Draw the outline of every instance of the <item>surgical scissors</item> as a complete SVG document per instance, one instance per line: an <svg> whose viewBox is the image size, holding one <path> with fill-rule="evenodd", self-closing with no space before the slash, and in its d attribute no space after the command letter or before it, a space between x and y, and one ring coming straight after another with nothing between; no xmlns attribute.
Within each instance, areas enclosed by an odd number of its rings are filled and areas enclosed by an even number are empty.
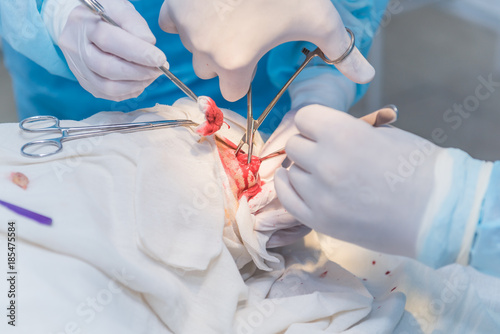
<svg viewBox="0 0 500 334"><path fill-rule="evenodd" d="M98 15L106 22L116 27L120 27L112 18L107 15L103 6L96 0L79 0L84 4L93 12ZM194 101L198 103L198 96L185 84L164 66L160 66L159 69L179 88L190 98Z"/></svg>
<svg viewBox="0 0 500 334"><path fill-rule="evenodd" d="M22 155L29 157L44 157L53 155L60 152L63 148L63 142L72 140L87 138L114 133L126 133L151 129L166 128L181 126L192 126L198 124L190 120L168 120L145 122L115 124L79 127L61 127L59 119L52 116L35 116L22 120L19 125L23 131L34 133L61 133L60 137L32 141L22 146L21 151ZM40 149L45 149L48 147L53 149L43 153L33 153Z"/></svg>
<svg viewBox="0 0 500 334"><path fill-rule="evenodd" d="M302 65L298 69L282 88L257 120L251 118L247 118L247 133L244 134L239 143L235 154L239 153L244 145L247 144L249 148L248 152L253 151L253 139L255 131L259 128L280 99L291 84L310 62L313 58L318 57L322 59L326 64L331 65L338 64L348 57L353 50L355 45L355 36L351 29L345 27L346 31L350 34L350 44L348 48L338 59L332 60L328 59L321 49L317 48L312 52L305 47L302 51L306 57L306 58ZM251 99L251 88L247 96ZM252 135L248 134L250 128L251 129ZM251 157L248 160L250 164ZM249 102L249 106L251 106L251 102ZM248 112L249 116L250 112Z"/></svg>

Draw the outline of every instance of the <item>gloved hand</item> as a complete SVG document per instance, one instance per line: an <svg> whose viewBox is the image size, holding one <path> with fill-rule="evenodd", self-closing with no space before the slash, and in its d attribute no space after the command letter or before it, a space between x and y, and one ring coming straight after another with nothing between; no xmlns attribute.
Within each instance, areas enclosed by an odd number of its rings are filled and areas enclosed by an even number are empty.
<svg viewBox="0 0 500 334"><path fill-rule="evenodd" d="M103 21L95 14L77 0L60 1L56 0L46 0L42 13L45 23L55 42L61 48L70 68L83 88L98 98L119 101L139 96L162 72L156 67L166 64L166 58L162 51L154 46L156 40L145 21L130 2L125 0L99 0L108 14L121 28L116 27Z"/></svg>
<svg viewBox="0 0 500 334"><path fill-rule="evenodd" d="M235 101L243 97L247 92L259 61L268 51L281 44L290 41L306 41L317 44L331 60L338 59L350 46L350 38L338 13L330 0L276 0L230 1L226 2L214 0L169 0L164 2L160 14L159 22L162 29L170 33L179 33L184 46L193 54L193 64L196 74L203 79L209 79L218 75L220 79L220 88L225 99ZM370 82L374 75L374 70L356 47L348 58L337 65L338 69L351 80L360 83Z"/></svg>
<svg viewBox="0 0 500 334"><path fill-rule="evenodd" d="M303 223L321 233L377 251L394 254L416 257L419 236L435 185L434 173L437 159L445 150L421 138L398 129L389 127L375 128L360 120L336 110L312 104L300 110L295 117L295 122L300 134L291 138L286 145L287 157L295 163L288 170L279 169L275 177L275 184L279 199L287 210ZM443 173L451 173L445 168Z"/></svg>
<svg viewBox="0 0 500 334"><path fill-rule="evenodd" d="M347 111L353 102L356 91L356 85L351 81L335 71L325 70L325 67L309 67L304 70L292 84L289 89L292 102L292 110L285 115L280 124L263 147L260 157L264 157L284 148L288 140L299 132L295 125L294 116L301 107L312 104L321 104ZM267 244L267 248L279 247L293 243L310 232L310 228L302 224L286 210L285 210L277 198L256 214L257 219L254 229L260 232L274 231ZM282 164L287 155L282 155L263 161L259 174L265 183L266 191L260 193L264 194L275 194L274 179L275 172ZM249 204L262 199L257 196Z"/></svg>

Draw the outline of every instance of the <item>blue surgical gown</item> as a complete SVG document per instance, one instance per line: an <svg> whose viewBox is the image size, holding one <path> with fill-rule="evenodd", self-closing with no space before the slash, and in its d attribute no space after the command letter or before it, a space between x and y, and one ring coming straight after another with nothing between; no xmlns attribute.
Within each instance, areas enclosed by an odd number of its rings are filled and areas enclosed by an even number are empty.
<svg viewBox="0 0 500 334"><path fill-rule="evenodd" d="M5 64L12 78L19 119L37 115L53 115L61 119L81 120L101 111L121 111L125 112L153 106L157 103L170 105L185 95L176 86L163 76L159 78L137 98L116 102L96 98L82 88L71 73L59 48L53 43L41 18L40 11L43 4L43 0L25 0L21 1L0 1L0 34L3 40ZM158 22L159 10L164 0L137 0L132 2L140 14L145 18L157 40L157 45L167 56L172 72L182 80L198 95L206 95L212 97L219 106L246 115L246 98L231 104L224 100L219 89L218 79L202 80L196 76L192 67L192 56L183 46L178 35L167 34L160 29ZM273 50L260 61L253 85L254 94L254 107L256 115L260 114L303 60L300 52L305 43L296 42L286 44ZM388 0L362 1L331 0L343 17L344 21L356 34L358 48L366 55L385 9ZM261 127L261 131L271 133L279 124L283 116L290 109L290 97L284 96ZM357 99L366 91L366 85L358 85ZM335 67L323 66L325 71L336 71Z"/></svg>

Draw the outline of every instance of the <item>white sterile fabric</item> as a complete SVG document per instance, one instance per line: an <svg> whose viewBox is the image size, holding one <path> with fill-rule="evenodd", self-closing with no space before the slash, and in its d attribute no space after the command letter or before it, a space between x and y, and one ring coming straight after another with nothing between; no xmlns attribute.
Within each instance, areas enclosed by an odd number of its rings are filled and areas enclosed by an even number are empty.
<svg viewBox="0 0 500 334"><path fill-rule="evenodd" d="M282 0L268 1L264 0L223 2L215 0L170 0L164 2L160 14L160 26L167 32L179 34L184 45L193 55L193 65L197 75L205 80L219 75L221 92L228 101L236 101L247 93L258 62L268 51L281 44L291 41L309 41L320 47L331 60L338 59L349 49L350 37L345 28L339 14L330 0ZM367 83L374 77L374 69L355 47L350 56L336 66L346 77L358 83Z"/></svg>
<svg viewBox="0 0 500 334"><path fill-rule="evenodd" d="M403 257L391 256L371 251L345 242L321 235L319 239L328 259L339 264L362 279L368 289L377 301L388 294L403 293L406 297L405 311L401 320L397 325L393 332L399 334L422 333L426 334L457 333L477 333L481 334L498 333L500 329L500 320L498 316L500 309L500 278L482 274L471 267L467 267L457 264L453 264L437 269L431 268L417 261ZM387 305L382 305L379 310L383 310ZM369 329L366 333L376 333ZM375 310L380 307L372 305Z"/></svg>
<svg viewBox="0 0 500 334"><path fill-rule="evenodd" d="M383 302L392 311L382 318L374 309L372 297L360 280L325 258L313 232L305 240L271 253L264 248L269 235L254 231L255 216L250 214L272 200L274 195L264 195L249 204L244 196L239 200L230 190L214 138L202 138L192 129L183 127L126 134L112 134L99 138L66 142L62 154L37 160L22 157L18 149L35 135L20 132L17 124L2 124L0 128L0 158L0 199L53 218L53 226L44 226L0 207L0 247L6 248L7 220L16 221L20 281L18 287L19 316L16 330L23 333L63 333L67 332L112 333L336 333L362 326L365 320L382 333L389 333L399 320L403 307L403 299L397 294ZM63 125L77 126L150 120L190 118L200 123L204 118L195 103L185 99L171 107L162 106L126 114L114 112L101 113L81 122L63 121ZM219 134L229 139L240 138L244 128L244 118L224 110L229 128L225 125ZM12 172L24 173L31 181L25 191L8 179ZM264 145L257 136L256 153ZM1 280L0 289L7 292L6 281ZM4 333L6 321L0 327Z"/></svg>
<svg viewBox="0 0 500 334"><path fill-rule="evenodd" d="M42 12L43 19L54 41L61 49L71 70L83 88L92 93L95 97L118 101L137 97L162 73L157 67L164 65L168 67L165 56L162 51L154 46L156 39L149 28L146 22L129 1L125 0L100 0L108 15L117 22L120 28L105 22L88 8L76 0L65 1L53 0L45 0Z"/></svg>

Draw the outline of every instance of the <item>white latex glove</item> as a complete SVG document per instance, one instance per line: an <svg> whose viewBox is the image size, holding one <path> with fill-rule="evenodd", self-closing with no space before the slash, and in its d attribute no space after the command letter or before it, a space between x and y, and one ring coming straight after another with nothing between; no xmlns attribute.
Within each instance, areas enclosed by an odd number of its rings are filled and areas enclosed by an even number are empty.
<svg viewBox="0 0 500 334"><path fill-rule="evenodd" d="M295 163L288 169L277 170L275 184L279 199L287 210L303 223L321 233L377 251L415 257L418 237L426 208L433 188L436 157L442 149L423 139L398 129L389 127L375 128L347 114L326 107L311 105L300 110L295 117L295 122L300 134L291 138L286 145L287 157Z"/></svg>
<svg viewBox="0 0 500 334"><path fill-rule="evenodd" d="M350 45L350 38L338 13L330 0L262 0L240 1L196 0L169 0L164 2L160 14L159 22L162 29L170 33L178 33L185 47L193 53L193 64L196 74L203 79L209 79L218 75L220 79L220 88L225 100L236 101L243 97L247 92L258 62L268 51L281 44L290 41L309 41L320 47L329 58L333 60L343 55ZM351 80L360 83L370 82L374 75L374 70L356 47L348 58L337 65L338 69Z"/></svg>
<svg viewBox="0 0 500 334"><path fill-rule="evenodd" d="M292 110L286 114L278 127L264 146L260 156L263 157L284 148L288 140L299 132L295 125L294 118L298 109L309 104L321 104L327 106L336 107L343 110L347 110L353 102L356 90L356 85L345 77L332 71L323 71L326 69L319 67L311 67L304 70L298 78L294 81L289 90L292 101ZM257 219L254 229L260 232L274 231L267 244L268 248L283 246L296 242L310 232L310 228L302 224L285 209L277 198L256 214ZM263 191L262 194L275 194L274 185L274 173L282 164L287 155L282 155L263 162L260 171L261 178L266 182L265 187L269 187L269 191ZM253 201L262 200L258 195Z"/></svg>
<svg viewBox="0 0 500 334"><path fill-rule="evenodd" d="M71 70L83 88L98 98L119 101L139 96L162 72L156 68L162 65L166 65L166 58L162 51L155 47L156 40L145 21L130 2L125 0L99 0L108 14L121 28L116 27L103 21L95 14L77 0L46 0L42 13L45 22L54 40L62 51Z"/></svg>

